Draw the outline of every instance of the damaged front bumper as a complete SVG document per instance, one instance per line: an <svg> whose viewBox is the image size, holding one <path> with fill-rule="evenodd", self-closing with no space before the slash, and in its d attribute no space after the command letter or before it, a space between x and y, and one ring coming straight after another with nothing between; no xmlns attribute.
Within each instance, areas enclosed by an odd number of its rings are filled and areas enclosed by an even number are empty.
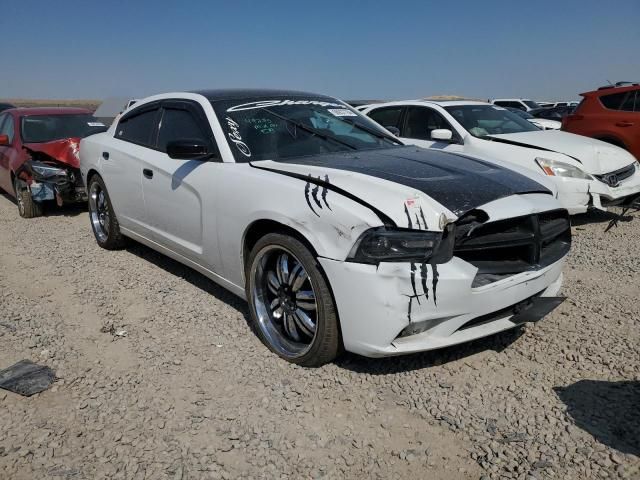
<svg viewBox="0 0 640 480"><path fill-rule="evenodd" d="M455 256L450 262L434 266L426 263L424 270L419 268L413 282L411 265L406 263L382 263L378 266L344 262L323 258L319 260L332 286L340 319L344 345L348 351L370 357L378 357L430 350L457 344L494 334L518 326L520 320L511 321L521 303L537 297L554 297L561 287L564 258L539 270L523 272L480 287L472 287L478 268Z"/></svg>
<svg viewBox="0 0 640 480"><path fill-rule="evenodd" d="M635 166L636 170L633 175L617 183L616 186L611 186L604 181L599 179L589 180L555 177L558 190L558 199L564 208L568 210L571 215L585 213L589 208L594 208L606 211L608 207L623 204L629 199L636 197L640 194L640 170Z"/></svg>
<svg viewBox="0 0 640 480"><path fill-rule="evenodd" d="M39 202L55 200L59 206L66 203L87 202L87 193L82 181L79 169L62 164L58 164L53 162L44 162L32 160L27 160L21 167L17 173L18 177L26 181L33 200Z"/></svg>

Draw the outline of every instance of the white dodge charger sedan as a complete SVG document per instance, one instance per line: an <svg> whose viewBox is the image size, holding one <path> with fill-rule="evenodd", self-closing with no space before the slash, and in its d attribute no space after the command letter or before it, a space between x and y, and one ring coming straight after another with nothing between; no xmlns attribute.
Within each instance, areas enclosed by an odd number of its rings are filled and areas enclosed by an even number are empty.
<svg viewBox="0 0 640 480"><path fill-rule="evenodd" d="M409 100L373 105L360 110L367 115L408 143L428 148L461 153L491 161L503 162L518 167L518 171L531 175L533 179L544 177L553 181L558 191L557 196L562 205L572 214L585 213L590 207L605 210L609 206L632 203L640 194L640 165L630 153L619 147L594 139L561 131L542 131L528 121L502 107L482 102L466 101L441 101Z"/></svg>
<svg viewBox="0 0 640 480"><path fill-rule="evenodd" d="M331 361L343 349L367 356L383 356L433 349L482 337L542 318L562 300L556 296L562 282L562 268L571 240L568 216L548 189L531 179L493 164L456 154L406 146L369 119L337 99L308 93L260 90L223 90L159 95L140 100L116 119L108 131L83 139L80 150L81 171L89 193L89 219L98 244L107 249L121 248L127 236L190 266L248 301L257 336L273 351L289 361L310 367Z"/></svg>

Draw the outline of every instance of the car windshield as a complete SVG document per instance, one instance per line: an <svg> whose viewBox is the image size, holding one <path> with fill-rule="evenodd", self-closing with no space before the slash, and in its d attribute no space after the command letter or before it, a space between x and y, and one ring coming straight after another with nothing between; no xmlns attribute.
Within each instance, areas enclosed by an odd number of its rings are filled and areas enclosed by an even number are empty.
<svg viewBox="0 0 640 480"><path fill-rule="evenodd" d="M533 101L529 100L523 100L523 103L532 109L539 108L540 108L540 105L537 103Z"/></svg>
<svg viewBox="0 0 640 480"><path fill-rule="evenodd" d="M213 101L212 104L228 140L236 162L245 162L269 159L275 160L293 157L316 155L328 153L387 148L402 144L378 125L352 108L335 99L326 97L254 97L231 100Z"/></svg>
<svg viewBox="0 0 640 480"><path fill-rule="evenodd" d="M493 105L461 105L444 107L469 133L476 137L480 138L491 135L526 132L540 130L530 122L511 112L505 108Z"/></svg>
<svg viewBox="0 0 640 480"><path fill-rule="evenodd" d="M107 127L101 122L90 114L59 114L55 115L33 115L21 117L21 132L23 143L43 143L68 138L76 137L83 138L89 135L101 132L106 131Z"/></svg>

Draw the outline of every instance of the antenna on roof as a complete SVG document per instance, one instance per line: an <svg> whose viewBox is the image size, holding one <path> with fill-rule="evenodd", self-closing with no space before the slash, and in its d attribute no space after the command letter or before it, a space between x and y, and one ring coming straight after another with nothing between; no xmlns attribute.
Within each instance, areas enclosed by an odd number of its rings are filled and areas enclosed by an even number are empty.
<svg viewBox="0 0 640 480"><path fill-rule="evenodd" d="M614 85L610 80L606 79L607 83L611 86L615 86Z"/></svg>

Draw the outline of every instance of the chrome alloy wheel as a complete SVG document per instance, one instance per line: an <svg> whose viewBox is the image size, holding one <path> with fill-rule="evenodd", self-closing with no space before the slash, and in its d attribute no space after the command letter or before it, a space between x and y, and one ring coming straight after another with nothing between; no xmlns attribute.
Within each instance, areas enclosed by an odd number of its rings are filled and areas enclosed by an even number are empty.
<svg viewBox="0 0 640 480"><path fill-rule="evenodd" d="M309 276L299 260L289 251L280 246L271 245L264 248L256 257L253 263L251 277L253 284L253 298L259 326L265 338L276 351L286 357L298 357L303 355L310 349L315 337L317 328L317 306L315 293Z"/></svg>
<svg viewBox="0 0 640 480"><path fill-rule="evenodd" d="M22 195L23 190L27 189L23 186L20 180L16 179L14 184L16 196L16 200L18 205L19 212L21 216L25 216L26 209Z"/></svg>
<svg viewBox="0 0 640 480"><path fill-rule="evenodd" d="M93 182L91 185L89 195L89 205L90 217L93 228L96 235L101 242L105 242L108 237L110 225L110 218L106 195L98 182Z"/></svg>

